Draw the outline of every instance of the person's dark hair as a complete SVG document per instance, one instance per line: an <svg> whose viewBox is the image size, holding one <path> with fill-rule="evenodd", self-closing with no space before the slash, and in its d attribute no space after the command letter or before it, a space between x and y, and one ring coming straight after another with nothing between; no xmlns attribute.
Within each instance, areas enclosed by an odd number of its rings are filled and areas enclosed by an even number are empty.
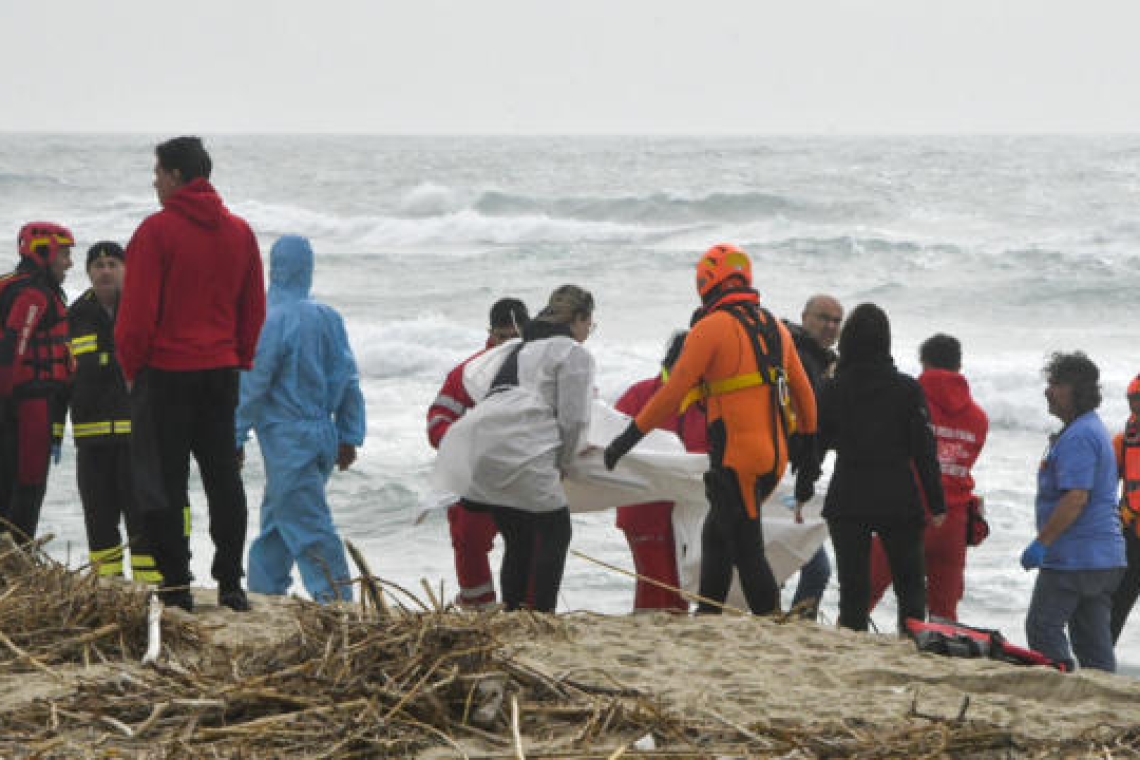
<svg viewBox="0 0 1140 760"><path fill-rule="evenodd" d="M856 363L885 358L890 359L891 342L890 325L887 315L881 308L872 303L864 303L855 307L846 320L841 331L838 344L840 368Z"/></svg>
<svg viewBox="0 0 1140 760"><path fill-rule="evenodd" d="M119 244L113 241L100 241L91 246L87 252L86 263L88 270L94 262L101 257L111 257L119 259L121 261L125 261L125 251Z"/></svg>
<svg viewBox="0 0 1140 760"><path fill-rule="evenodd" d="M489 315L489 325L491 329L513 328L521 333L523 327L528 323L530 318L526 305L519 299L507 297L498 300L492 305Z"/></svg>
<svg viewBox="0 0 1140 760"><path fill-rule="evenodd" d="M939 369L954 371L959 371L961 367L961 346L959 341L952 336L941 333L937 333L929 338L921 344L919 355L920 361L927 366Z"/></svg>
<svg viewBox="0 0 1140 760"><path fill-rule="evenodd" d="M171 139L157 145L155 151L159 164L168 172L178 171L184 183L198 178L209 179L212 169L212 162L200 138L195 136L184 136Z"/></svg>
<svg viewBox="0 0 1140 760"><path fill-rule="evenodd" d="M1078 416L1098 408L1102 400L1099 382L1099 370L1087 355L1079 351L1071 353L1053 352L1042 371L1048 384L1072 386L1073 392L1073 403Z"/></svg>
<svg viewBox="0 0 1140 760"><path fill-rule="evenodd" d="M671 370L682 352L685 340L688 334L688 330L677 330L671 336L666 347L666 352L662 360L661 365L665 370Z"/></svg>

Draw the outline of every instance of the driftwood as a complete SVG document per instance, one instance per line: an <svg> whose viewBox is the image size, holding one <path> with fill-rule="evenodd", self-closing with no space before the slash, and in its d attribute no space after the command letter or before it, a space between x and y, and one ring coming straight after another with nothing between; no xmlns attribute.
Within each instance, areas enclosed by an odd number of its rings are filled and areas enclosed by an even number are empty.
<svg viewBox="0 0 1140 760"><path fill-rule="evenodd" d="M557 617L524 613L459 614L437 597L416 613L385 602L380 580L361 581L369 606L322 606L294 599L287 610L295 621L276 644L219 649L193 615L163 615L161 656L145 667L139 661L147 645L147 589L67 570L38 551L0 544L0 677L36 679L53 686L48 695L0 708L0 758L142 757L406 757L428 752L434 757L506 758L761 757L815 758L982 757L1087 757L1140 758L1140 729L1101 728L1060 746L990 725L960 709L956 718L942 719L913 711L890 730L858 724L742 725L710 708L685 715L659 697L617 684L601 688L514 656L509 642L536 636L569 635Z"/></svg>

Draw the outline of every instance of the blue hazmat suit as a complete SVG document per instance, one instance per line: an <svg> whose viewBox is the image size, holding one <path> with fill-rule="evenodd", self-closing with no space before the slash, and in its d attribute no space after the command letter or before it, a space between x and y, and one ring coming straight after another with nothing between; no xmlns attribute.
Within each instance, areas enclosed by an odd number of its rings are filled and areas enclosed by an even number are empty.
<svg viewBox="0 0 1140 760"><path fill-rule="evenodd" d="M340 444L362 445L365 431L365 408L355 361L341 316L332 308L310 298L313 269L313 251L307 238L285 235L271 249L267 320L261 333L252 370L242 375L240 401L236 416L237 446L245 444L251 427L256 433L265 463L266 483L261 509L260 532L249 549L248 586L252 592L284 595L290 586L292 566L297 563L305 589L319 602L353 598L345 551L332 521L324 488L335 464Z"/></svg>

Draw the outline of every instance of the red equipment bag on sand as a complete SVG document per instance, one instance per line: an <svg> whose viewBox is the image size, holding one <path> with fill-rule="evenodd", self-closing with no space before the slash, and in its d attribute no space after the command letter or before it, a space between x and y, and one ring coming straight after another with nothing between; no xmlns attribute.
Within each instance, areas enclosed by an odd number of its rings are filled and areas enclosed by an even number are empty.
<svg viewBox="0 0 1140 760"><path fill-rule="evenodd" d="M906 622L907 630L919 650L948 656L969 658L982 657L1018 665L1051 667L1063 672L1069 672L1069 664L1054 660L1034 650L1010 644L999 631L972 627L956 623L934 623L908 618Z"/></svg>

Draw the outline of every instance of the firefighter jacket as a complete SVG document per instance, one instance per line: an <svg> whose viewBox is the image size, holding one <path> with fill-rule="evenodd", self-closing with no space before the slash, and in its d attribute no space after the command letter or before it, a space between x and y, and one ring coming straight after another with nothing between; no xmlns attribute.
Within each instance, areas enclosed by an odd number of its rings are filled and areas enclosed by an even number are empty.
<svg viewBox="0 0 1140 760"><path fill-rule="evenodd" d="M89 289L71 307L68 313L70 328L71 348L76 364L70 407L73 435L77 447L91 444L129 441L130 427L129 395L118 363L115 358L114 335L114 317L98 301L93 291Z"/></svg>

